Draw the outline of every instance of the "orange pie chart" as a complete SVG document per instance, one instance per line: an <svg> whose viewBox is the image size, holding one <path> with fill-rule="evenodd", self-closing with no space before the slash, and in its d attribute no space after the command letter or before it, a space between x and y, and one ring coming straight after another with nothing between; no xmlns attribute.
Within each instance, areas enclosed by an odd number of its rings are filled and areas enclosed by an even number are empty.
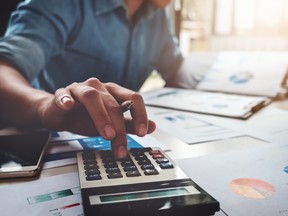
<svg viewBox="0 0 288 216"><path fill-rule="evenodd" d="M239 178L231 181L229 185L230 190L235 193L242 196L254 199L263 199L272 195L276 191L275 187L271 184L261 180L252 178Z"/></svg>

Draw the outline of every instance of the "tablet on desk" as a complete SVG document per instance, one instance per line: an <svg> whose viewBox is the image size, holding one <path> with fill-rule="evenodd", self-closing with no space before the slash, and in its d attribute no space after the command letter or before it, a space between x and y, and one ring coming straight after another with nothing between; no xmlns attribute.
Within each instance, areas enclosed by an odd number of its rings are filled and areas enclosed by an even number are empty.
<svg viewBox="0 0 288 216"><path fill-rule="evenodd" d="M30 177L36 176L40 172L43 158L48 142L50 136L50 132L42 130L40 131L35 131L23 134L3 135L0 136L0 178Z"/></svg>

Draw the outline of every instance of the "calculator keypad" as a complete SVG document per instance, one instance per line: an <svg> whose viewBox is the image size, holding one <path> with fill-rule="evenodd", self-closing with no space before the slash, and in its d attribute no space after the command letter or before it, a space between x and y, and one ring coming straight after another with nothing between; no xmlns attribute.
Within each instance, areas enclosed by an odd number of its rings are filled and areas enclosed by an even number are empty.
<svg viewBox="0 0 288 216"><path fill-rule="evenodd" d="M85 150L82 154L83 166L85 173L86 179L87 181L102 180L105 174L108 179L114 179L126 177L136 177L144 175L144 176L159 175L159 169L170 169L174 168L173 163L159 150L153 150L150 148L131 148L127 157L121 160L116 160L113 155L111 150L103 150L99 151L91 150ZM101 172L100 165L104 168ZM146 157L148 153L151 157Z"/></svg>

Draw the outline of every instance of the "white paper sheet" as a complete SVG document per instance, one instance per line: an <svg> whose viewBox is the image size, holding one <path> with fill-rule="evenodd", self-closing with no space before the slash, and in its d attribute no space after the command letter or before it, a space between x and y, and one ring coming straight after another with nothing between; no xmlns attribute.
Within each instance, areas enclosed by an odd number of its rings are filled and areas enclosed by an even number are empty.
<svg viewBox="0 0 288 216"><path fill-rule="evenodd" d="M189 112L183 112L174 110L164 109L153 107L147 107L149 118L155 121L157 125L157 127L169 134L174 136L187 143L188 144L192 144L205 142L236 137L244 135L244 134L231 129L220 126L203 121L196 118Z"/></svg>
<svg viewBox="0 0 288 216"><path fill-rule="evenodd" d="M242 120L227 118L221 118L212 116L204 115L200 115L194 114L194 116L204 121L210 122L212 124L220 125L224 125L232 130L235 130L248 135L271 142L281 142L288 139L288 106L280 106L286 101L281 101L278 106L276 102L264 108L248 119L244 121Z"/></svg>
<svg viewBox="0 0 288 216"><path fill-rule="evenodd" d="M191 178L205 190L217 199L220 203L221 209L230 216L240 216L238 215L253 216L257 215L266 216L286 216L288 212L288 207L287 203L288 197L288 163L287 159L288 151L288 144L268 144L261 147L246 150L229 152L216 154L200 157L178 160L176 162L187 174Z"/></svg>
<svg viewBox="0 0 288 216"><path fill-rule="evenodd" d="M283 80L287 73L288 63L288 52L221 52L218 56L218 58L206 73L205 78L201 81L197 87L197 89L203 90L232 93L250 95L255 95L272 97L276 97L281 90Z"/></svg>
<svg viewBox="0 0 288 216"><path fill-rule="evenodd" d="M79 185L78 172L43 178L36 180L23 183L14 183L10 185L0 185L0 200L1 216L40 216L84 216L82 202L81 193Z"/></svg>

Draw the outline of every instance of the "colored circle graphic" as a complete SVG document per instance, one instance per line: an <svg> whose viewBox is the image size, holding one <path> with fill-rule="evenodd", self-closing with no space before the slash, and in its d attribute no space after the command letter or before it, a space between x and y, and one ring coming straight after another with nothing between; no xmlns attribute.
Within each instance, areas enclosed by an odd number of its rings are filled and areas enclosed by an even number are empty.
<svg viewBox="0 0 288 216"><path fill-rule="evenodd" d="M243 70L245 71L240 71L230 76L230 81L236 84L240 84L249 82L253 77L253 74L249 71Z"/></svg>
<svg viewBox="0 0 288 216"><path fill-rule="evenodd" d="M284 172L288 173L288 166L287 166L285 167L284 168Z"/></svg>
<svg viewBox="0 0 288 216"><path fill-rule="evenodd" d="M258 179L250 178L239 178L232 181L231 180L229 187L231 191L237 194L248 198L257 199L263 199L272 195L276 190L274 186L264 181Z"/></svg>

